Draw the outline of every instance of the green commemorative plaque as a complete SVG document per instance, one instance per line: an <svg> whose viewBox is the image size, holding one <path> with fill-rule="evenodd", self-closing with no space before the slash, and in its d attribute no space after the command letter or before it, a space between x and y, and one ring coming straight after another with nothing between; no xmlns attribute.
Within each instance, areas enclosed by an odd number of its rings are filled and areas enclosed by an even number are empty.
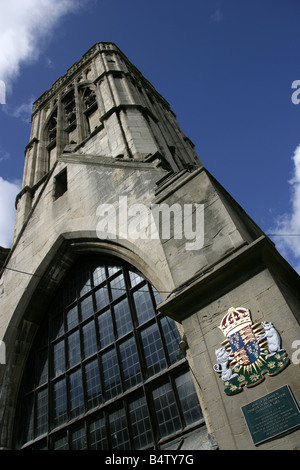
<svg viewBox="0 0 300 470"><path fill-rule="evenodd" d="M241 408L252 438L254 445L258 445L266 441L287 433L291 432L300 426L300 410L292 394L288 385L286 385L246 405Z"/></svg>

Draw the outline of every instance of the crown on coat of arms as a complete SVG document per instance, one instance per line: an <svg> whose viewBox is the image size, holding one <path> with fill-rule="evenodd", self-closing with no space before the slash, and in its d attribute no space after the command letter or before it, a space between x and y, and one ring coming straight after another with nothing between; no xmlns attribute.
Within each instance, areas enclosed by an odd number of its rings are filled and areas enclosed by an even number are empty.
<svg viewBox="0 0 300 470"><path fill-rule="evenodd" d="M250 310L243 308L239 308L231 307L228 312L223 318L219 327L222 331L226 338L229 333L232 334L243 328L247 325L251 325L252 323L250 314Z"/></svg>

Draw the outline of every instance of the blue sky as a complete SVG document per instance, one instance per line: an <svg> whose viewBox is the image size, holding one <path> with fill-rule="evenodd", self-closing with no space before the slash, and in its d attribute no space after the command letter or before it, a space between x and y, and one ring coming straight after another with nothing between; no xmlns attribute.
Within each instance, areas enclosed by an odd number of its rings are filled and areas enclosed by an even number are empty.
<svg viewBox="0 0 300 470"><path fill-rule="evenodd" d="M116 44L171 105L184 132L195 144L197 153L206 167L265 232L269 234L282 254L300 273L300 219L300 104L292 103L293 82L300 79L300 28L300 2L296 0L105 0L12 0L1 5L0 30L0 78L6 85L6 104L0 104L0 245L9 246L11 238L11 226L14 215L14 200L22 179L24 160L24 149L29 140L31 104L96 42L110 41Z"/></svg>

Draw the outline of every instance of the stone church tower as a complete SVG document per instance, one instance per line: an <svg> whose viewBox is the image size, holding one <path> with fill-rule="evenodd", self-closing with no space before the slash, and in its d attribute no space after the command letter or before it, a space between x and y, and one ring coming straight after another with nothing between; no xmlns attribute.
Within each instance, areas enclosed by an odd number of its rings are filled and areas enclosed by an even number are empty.
<svg viewBox="0 0 300 470"><path fill-rule="evenodd" d="M97 43L33 104L31 138L25 150L25 163L22 189L16 200L17 211L12 247L3 257L0 284L0 337L6 353L5 364L0 364L1 392L0 399L1 449L159 449L163 450L236 449L291 449L299 447L299 438L300 366L293 344L300 339L300 315L299 276L278 253L269 239L204 167L189 140L180 128L168 103L129 61L114 43ZM279 392L288 420L280 414L274 426L277 435L268 435L269 424L247 422L247 406L259 399L259 406L265 399L273 407L273 396ZM274 351L266 332L268 328L277 340ZM288 408L291 395L296 409ZM258 431L262 436L259 444L254 439Z"/></svg>

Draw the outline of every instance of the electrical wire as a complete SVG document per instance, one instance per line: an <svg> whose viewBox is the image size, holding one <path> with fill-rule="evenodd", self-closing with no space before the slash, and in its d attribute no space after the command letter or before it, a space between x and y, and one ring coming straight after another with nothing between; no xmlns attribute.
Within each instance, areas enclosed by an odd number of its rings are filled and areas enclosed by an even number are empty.
<svg viewBox="0 0 300 470"><path fill-rule="evenodd" d="M193 282L196 279L191 279L191 280L183 285L180 286L171 291L156 291L160 294L167 294L166 300L167 299L173 294L183 289ZM8 270L19 273L27 275L34 277L37 277L41 279L44 276L38 274L30 273L25 271L19 270L12 268L6 267L1 268L4 270ZM210 269L200 274L197 278L201 277L210 272L215 268L210 268ZM117 290L126 291L126 288L124 288L110 287L113 290ZM92 284L86 283L85 286L93 288ZM57 279L51 278L50 279L50 280L57 281ZM147 293L149 291L142 291L142 290L139 292L143 292Z"/></svg>
<svg viewBox="0 0 300 470"><path fill-rule="evenodd" d="M185 352L182 347L175 334L171 324L167 315L163 315L167 320L168 326L177 344L179 349L182 353L184 358L188 365L189 369L191 372L196 382L200 389L201 389L200 383L187 358ZM5 269L34 277L42 278L42 276L40 275L30 273L12 268L5 267L4 270ZM167 298L173 293L178 291L182 289L188 285L189 283L186 284L182 286L181 286L173 291L169 292L158 292L161 293L169 294ZM126 288L122 288L112 287L110 286L111 290L127 291L126 290ZM93 287L88 283L84 285L87 287ZM139 292L143 292L147 293L150 291L146 290L148 291L139 290ZM213 268L209 269L211 270L205 272L204 274L213 270Z"/></svg>

